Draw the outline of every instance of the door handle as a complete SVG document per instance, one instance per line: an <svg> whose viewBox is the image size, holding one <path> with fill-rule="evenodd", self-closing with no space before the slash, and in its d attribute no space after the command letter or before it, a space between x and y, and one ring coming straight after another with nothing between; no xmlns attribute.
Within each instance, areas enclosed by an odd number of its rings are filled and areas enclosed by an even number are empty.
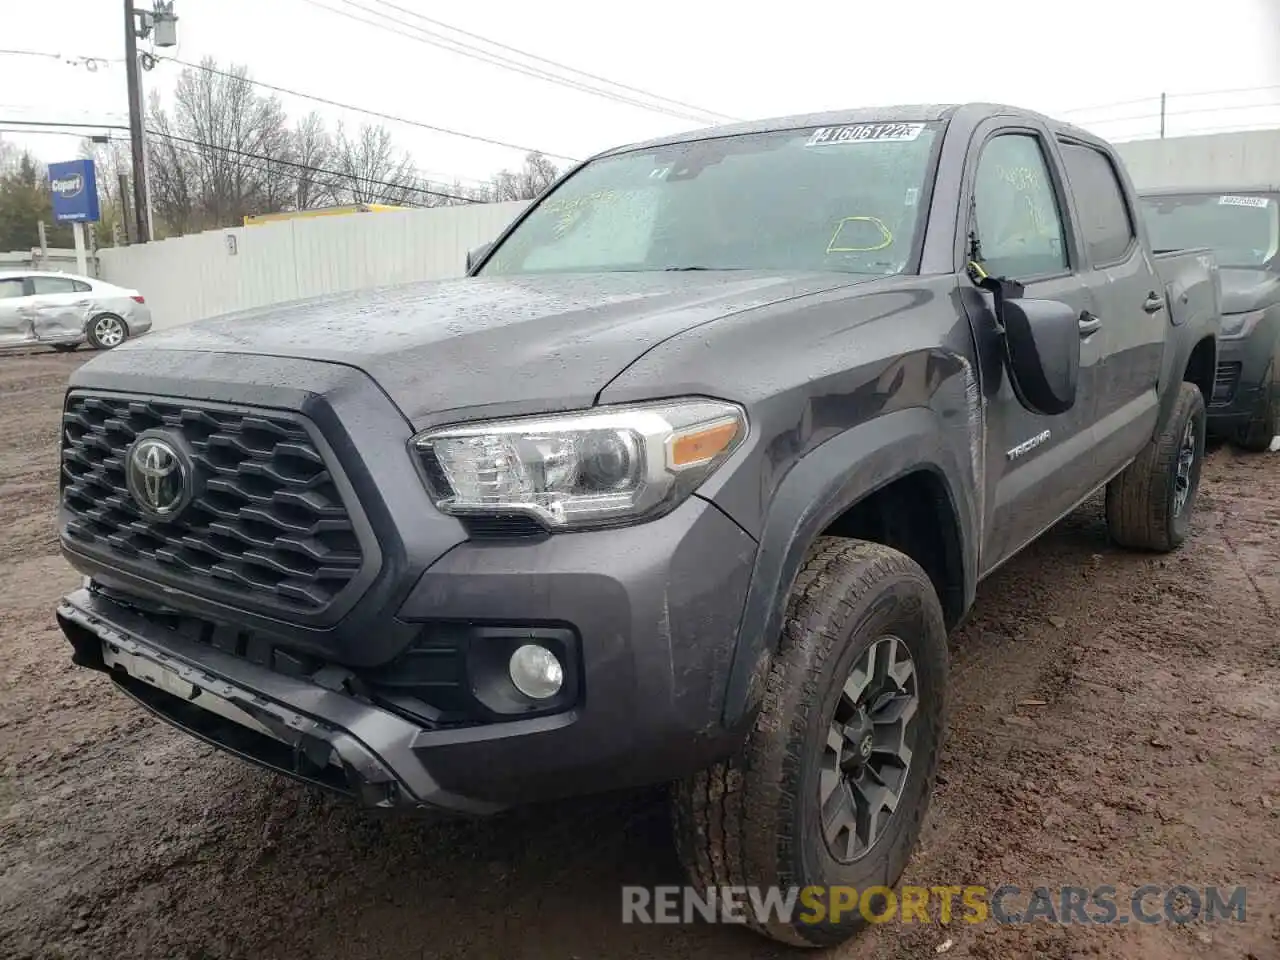
<svg viewBox="0 0 1280 960"><path fill-rule="evenodd" d="M1097 332L1102 327L1102 320L1085 310L1080 316L1078 322L1079 334L1081 338L1086 338Z"/></svg>
<svg viewBox="0 0 1280 960"><path fill-rule="evenodd" d="M1154 292L1150 292L1147 296L1143 304L1143 310L1149 314L1154 314L1165 308L1165 301L1164 297L1159 295Z"/></svg>

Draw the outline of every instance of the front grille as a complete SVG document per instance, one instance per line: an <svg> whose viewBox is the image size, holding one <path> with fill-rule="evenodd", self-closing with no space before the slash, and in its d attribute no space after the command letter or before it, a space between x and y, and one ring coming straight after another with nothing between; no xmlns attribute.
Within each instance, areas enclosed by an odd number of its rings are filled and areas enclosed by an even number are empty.
<svg viewBox="0 0 1280 960"><path fill-rule="evenodd" d="M1215 380L1211 399L1210 406L1224 406L1230 403L1235 396L1242 369L1242 363L1234 361L1229 362L1221 362L1217 364Z"/></svg>
<svg viewBox="0 0 1280 960"><path fill-rule="evenodd" d="M359 573L363 557L352 520L322 454L299 418L276 411L235 409L185 402L75 392L68 399L63 413L62 494L67 516L63 534L77 549L109 558L123 569L234 603L276 611L314 614L324 610ZM186 442L199 477L194 500L171 521L153 520L141 513L127 487L125 465L128 449L140 432L158 427Z"/></svg>

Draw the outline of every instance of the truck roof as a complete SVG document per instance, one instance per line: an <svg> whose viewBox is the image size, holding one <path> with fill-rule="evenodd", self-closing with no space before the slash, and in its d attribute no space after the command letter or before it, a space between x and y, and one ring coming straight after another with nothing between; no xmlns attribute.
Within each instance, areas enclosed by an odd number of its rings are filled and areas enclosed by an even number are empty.
<svg viewBox="0 0 1280 960"><path fill-rule="evenodd" d="M1280 185L1265 185L1217 184L1219 185L1164 187L1141 188L1137 191L1140 197L1172 196L1217 195L1239 193L1280 193Z"/></svg>
<svg viewBox="0 0 1280 960"><path fill-rule="evenodd" d="M832 126L874 122L929 122L961 117L974 126L990 118L1007 116L1029 118L1040 121L1056 134L1068 134L1077 139L1106 146L1107 141L1083 129L1032 110L996 103L973 102L962 104L926 104L868 107L776 117L703 128L677 133L630 144L605 151L601 155L735 135L761 133L820 126Z"/></svg>

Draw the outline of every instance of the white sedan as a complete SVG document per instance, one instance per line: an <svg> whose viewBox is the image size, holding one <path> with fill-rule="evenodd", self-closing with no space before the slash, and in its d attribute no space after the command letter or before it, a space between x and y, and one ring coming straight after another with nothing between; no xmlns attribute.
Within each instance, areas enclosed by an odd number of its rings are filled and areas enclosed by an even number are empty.
<svg viewBox="0 0 1280 960"><path fill-rule="evenodd" d="M72 350L86 341L95 349L109 349L150 329L152 323L150 309L138 291L117 286L92 277L46 271L19 270L0 272L0 349L46 345L62 351Z"/></svg>

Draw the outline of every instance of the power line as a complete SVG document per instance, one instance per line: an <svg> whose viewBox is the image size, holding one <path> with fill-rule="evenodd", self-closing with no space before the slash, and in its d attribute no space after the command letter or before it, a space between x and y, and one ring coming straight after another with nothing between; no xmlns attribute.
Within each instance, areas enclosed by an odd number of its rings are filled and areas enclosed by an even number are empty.
<svg viewBox="0 0 1280 960"><path fill-rule="evenodd" d="M0 127L0 133L19 133L23 135L49 135L84 138L84 134L71 131L43 129L12 129L5 127ZM129 138L112 138L108 136L105 138L113 142L127 143ZM10 121L0 121L0 124L6 124Z"/></svg>
<svg viewBox="0 0 1280 960"><path fill-rule="evenodd" d="M258 161L260 165L244 164L250 169L260 173L267 172L271 166L282 166L351 181L357 181L363 185L378 186L467 203L482 202L471 198L415 185L387 181L255 153L231 147L212 144L159 131L148 129L147 135L171 141L170 148L203 161L209 158L199 150L212 150L230 154L242 159ZM114 142L126 142L122 139Z"/></svg>
<svg viewBox="0 0 1280 960"><path fill-rule="evenodd" d="M120 124L99 124L75 122L32 121L0 119L0 124L27 127L48 127L71 128L59 130L13 130L4 132L33 133L44 133L71 136L85 136L76 130L108 130L129 131L129 126ZM461 181L465 180L482 187L488 187L493 182L457 175L452 178ZM412 172L428 182L432 181L431 172L414 167ZM200 141L187 139L187 142L211 149L226 149L215 145ZM307 167L318 172L334 173L333 175L349 177L352 175L329 171L316 167ZM175 134L164 134L153 131L147 131L158 136L177 138ZM286 163L281 159L263 157L274 163ZM123 138L115 142L129 142L129 138ZM438 182L441 179L438 174L435 178ZM441 194L445 196L453 196L449 194ZM296 161L289 162L296 165Z"/></svg>
<svg viewBox="0 0 1280 960"><path fill-rule="evenodd" d="M1063 115L1067 115L1104 110L1120 106L1127 106L1150 102L1159 100L1159 95L1154 97L1146 97L1123 101L1119 101L1095 106L1087 107L1074 108L1057 112Z"/></svg>
<svg viewBox="0 0 1280 960"><path fill-rule="evenodd" d="M467 133L329 99L228 72L203 64L198 64L168 56L157 56L157 60L167 60L187 67L249 84L279 93L378 118L417 127L439 133L527 153L534 152L553 158L577 162L575 158L509 142Z"/></svg>
<svg viewBox="0 0 1280 960"><path fill-rule="evenodd" d="M303 170L371 185L406 190L426 195L468 203L481 202L472 198L429 188L386 181L281 158L277 158L242 150L232 147L213 144L157 130L147 129L148 135L195 146L203 149L220 151L244 158L260 160L270 164ZM117 124L90 124L73 122L65 123L0 119L0 125L46 128L52 127L69 128L64 130L20 130L15 132L52 134L59 133L71 136L83 135L74 132L80 130L107 130L128 131L128 126ZM116 142L129 142L127 138L109 138Z"/></svg>
<svg viewBox="0 0 1280 960"><path fill-rule="evenodd" d="M1195 98L1275 90L1280 90L1280 84L1238 88L1228 88L1178 93L1173 92L1167 93L1167 99L1171 101L1180 98ZM1157 95L1115 102L1088 107L1073 108L1056 112L1063 115L1069 115L1102 111L1116 107L1158 102L1161 97Z"/></svg>
<svg viewBox="0 0 1280 960"><path fill-rule="evenodd" d="M1276 90L1280 89L1280 84L1259 86L1243 88L1223 89L1181 93L1170 93L1169 98L1180 97L1197 97L1254 92L1268 90Z"/></svg>
<svg viewBox="0 0 1280 960"><path fill-rule="evenodd" d="M426 195L468 203L479 202L472 198L423 187L365 177L359 175L296 162L241 150L237 148L212 144L156 130L148 129L146 134L182 143L189 144L208 150L215 150L246 158L259 160L270 164L317 173L370 185L399 190L406 190Z"/></svg>
<svg viewBox="0 0 1280 960"><path fill-rule="evenodd" d="M258 173L264 174L269 173L271 165L281 165L301 168L316 173L358 181L362 184L370 186L381 186L400 191L406 191L455 200L466 203L480 202L473 199L440 192L425 188L333 172L317 167L289 162L261 155L239 151L195 141L189 141L204 149L211 149L232 152L243 160L256 160L257 164L244 163L245 167ZM170 148L193 158L207 160L206 156L194 148L170 143ZM149 131L152 136L166 137L167 135Z"/></svg>
<svg viewBox="0 0 1280 960"><path fill-rule="evenodd" d="M383 6L537 62L649 98L657 103L646 102L569 77L558 75L541 68L532 66L388 15L377 9L365 6L355 0L337 0L344 4L381 19L368 20L314 0L302 0L308 4L368 25L400 35L401 31L388 26L385 21L416 31L409 38L511 71L645 110L699 123L715 123L736 118L608 79L516 48L461 29L385 0L373 0ZM672 109L663 103L683 109Z"/></svg>
<svg viewBox="0 0 1280 960"><path fill-rule="evenodd" d="M36 127L63 127L79 129L95 129L99 130L106 129L127 131L130 127L119 124L100 124L76 122L56 122L0 119L0 123L10 125Z"/></svg>
<svg viewBox="0 0 1280 960"><path fill-rule="evenodd" d="M90 72L96 72L100 66L109 66L110 64L123 62L122 58L112 58L78 55L65 55L61 53L20 49L0 49L0 56L23 56L57 60L73 66L83 66Z"/></svg>
<svg viewBox="0 0 1280 960"><path fill-rule="evenodd" d="M640 88L621 83L520 49L426 16L418 12L401 7L387 0L373 0L381 5L413 16L418 19L456 33L533 60L657 100L693 110L698 113L735 122L740 119L715 111L711 111L686 102L659 95Z"/></svg>

